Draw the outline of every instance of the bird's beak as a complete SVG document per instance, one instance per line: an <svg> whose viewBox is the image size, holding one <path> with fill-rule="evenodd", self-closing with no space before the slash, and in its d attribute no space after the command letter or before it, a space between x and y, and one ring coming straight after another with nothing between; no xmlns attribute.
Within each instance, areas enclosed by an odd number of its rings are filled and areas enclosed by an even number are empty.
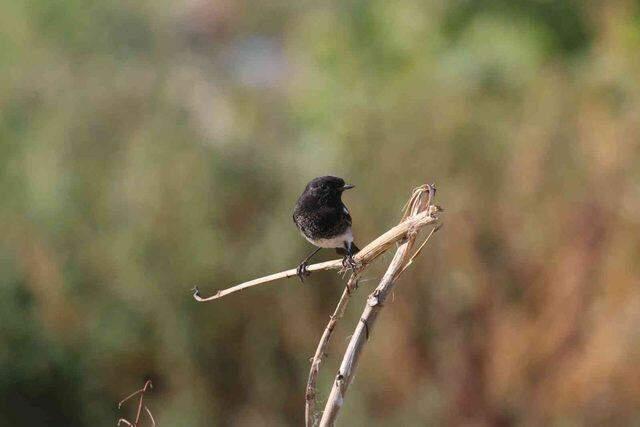
<svg viewBox="0 0 640 427"><path fill-rule="evenodd" d="M342 187L341 186L341 191L344 191L355 187L356 186L351 184L347 184Z"/></svg>

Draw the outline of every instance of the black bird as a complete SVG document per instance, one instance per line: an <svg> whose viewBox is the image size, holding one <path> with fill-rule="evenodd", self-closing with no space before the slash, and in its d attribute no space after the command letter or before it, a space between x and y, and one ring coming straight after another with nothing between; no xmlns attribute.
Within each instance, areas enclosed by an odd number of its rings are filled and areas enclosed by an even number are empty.
<svg viewBox="0 0 640 427"><path fill-rule="evenodd" d="M297 272L302 282L310 273L306 270L310 260L321 248L335 248L337 253L344 256L343 265L354 269L356 264L353 257L359 250L353 242L352 226L352 219L348 210L341 200L342 192L355 186L346 184L343 179L331 176L323 176L314 179L308 183L304 191L297 201L293 214L293 220L305 238L314 245L318 247L298 265Z"/></svg>

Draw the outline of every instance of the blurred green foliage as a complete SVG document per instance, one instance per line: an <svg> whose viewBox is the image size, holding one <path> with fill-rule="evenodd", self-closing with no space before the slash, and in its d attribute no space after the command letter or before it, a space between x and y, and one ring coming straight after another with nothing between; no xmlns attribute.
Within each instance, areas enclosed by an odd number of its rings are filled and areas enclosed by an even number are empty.
<svg viewBox="0 0 640 427"><path fill-rule="evenodd" d="M315 273L303 287L292 280L198 306L189 291L196 284L208 291L295 265L310 249L291 223L291 206L309 178L326 174L341 175L358 186L347 198L360 247L396 222L413 185L436 181L446 226L402 281L371 340L340 421L344 425L632 425L640 422L640 287L640 48L640 6L637 1L507 0L294 2L189 1L176 3L143 1L20 0L2 2L0 21L0 339L0 426L108 426L134 409L119 413L115 404L151 377L156 387L147 400L160 426L301 425L308 361L341 289L341 279L330 273ZM387 257L368 276L337 332L321 374L320 399L325 398L352 326Z"/></svg>

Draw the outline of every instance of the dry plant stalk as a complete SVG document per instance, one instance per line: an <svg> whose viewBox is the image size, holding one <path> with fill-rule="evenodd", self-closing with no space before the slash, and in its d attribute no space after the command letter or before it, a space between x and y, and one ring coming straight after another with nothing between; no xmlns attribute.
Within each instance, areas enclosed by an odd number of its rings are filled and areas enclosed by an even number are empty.
<svg viewBox="0 0 640 427"><path fill-rule="evenodd" d="M362 249L354 257L356 264L355 274L361 272L379 256L385 252L397 242L405 238L408 232L414 230L418 230L427 225L437 223L436 215L432 215L435 211L426 210L415 215L407 216L406 211L402 222L377 238ZM294 267L293 269L288 270L255 279L218 291L214 294L208 297L201 296L199 289L195 286L193 296L196 301L203 302L215 300L236 292L255 286L272 282L280 279L284 279L297 276L297 272ZM343 269L342 259L338 259L310 265L306 270L313 271L339 269ZM412 200L415 196L415 191L412 197Z"/></svg>
<svg viewBox="0 0 640 427"><path fill-rule="evenodd" d="M312 427L314 424L314 419L316 403L316 387L319 370L323 358L326 354L326 350L337 321L343 316L351 296L352 292L357 286L358 274L352 274L327 325L319 342L315 353L312 359L305 396L305 423L306 427Z"/></svg>
<svg viewBox="0 0 640 427"><path fill-rule="evenodd" d="M392 247L398 242L402 242L380 287L396 263L397 253L404 252L412 246L419 231L427 225L436 225L417 251L409 258L402 257L402 262L398 271L393 274L392 282L406 269L420 252L433 233L439 228L437 214L441 209L431 203L435 194L435 185L423 185L415 190L405 206L403 215L400 223L383 234L367 245L354 256L356 266L328 323L320 340L311 363L311 367L305 395L305 418L307 427L312 427L315 408L316 387L320 364L325 354L333 331L339 319L343 316L352 293L356 289L359 276L373 261ZM259 285L273 282L277 280L298 276L295 268L255 279L221 290L208 297L202 297L198 289L194 288L193 298L199 302L211 301L242 290ZM343 268L342 260L338 259L310 265L306 270L313 271L339 269ZM368 339L368 328L365 322L366 335Z"/></svg>
<svg viewBox="0 0 640 427"><path fill-rule="evenodd" d="M326 350L333 332L338 321L343 316L351 296L352 290L356 287L359 274L352 274L324 331L311 362L311 366L305 396L305 423L306 427L311 427L316 423L314 422L317 394L316 387L319 370L323 358L326 354ZM424 186L415 190L410 199L405 206L401 222L406 220L410 213L411 206L425 191L429 192L429 198L426 206L431 206L431 201L435 191L435 186ZM422 249L431 235L436 229L435 227L405 267L406 268ZM434 207L433 214L440 209Z"/></svg>
<svg viewBox="0 0 640 427"><path fill-rule="evenodd" d="M326 427L333 426L344 401L348 387L353 379L361 353L387 296L392 290L397 279L406 269L421 251L428 240L439 227L433 228L421 246L412 254L411 253L421 226L417 225L407 230L406 237L397 248L395 255L380 283L373 293L369 296L363 313L352 336L340 366L339 371L334 382L320 422L320 427ZM405 219L401 224L426 214L436 221L436 213L441 209L431 203L435 194L435 187L428 185L416 189L405 210ZM307 426L311 422L311 418L307 415Z"/></svg>
<svg viewBox="0 0 640 427"><path fill-rule="evenodd" d="M117 426L124 424L130 427L138 427L140 422L143 407L152 424L152 427L155 427L156 425L154 418L151 412L148 407L144 405L144 401L145 393L149 390L153 388L151 380L147 380L142 388L134 392L121 401L120 401L118 405L118 409L121 409L122 405L127 401L135 396L139 394L140 396L137 409L135 421L133 423L124 418L120 418L117 422Z"/></svg>

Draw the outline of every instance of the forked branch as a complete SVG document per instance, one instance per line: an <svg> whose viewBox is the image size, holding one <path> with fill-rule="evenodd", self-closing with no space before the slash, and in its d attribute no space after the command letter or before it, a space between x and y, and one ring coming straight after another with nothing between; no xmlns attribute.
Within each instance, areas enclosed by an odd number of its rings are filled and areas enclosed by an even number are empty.
<svg viewBox="0 0 640 427"><path fill-rule="evenodd" d="M315 353L312 359L305 396L305 423L306 427L312 427L314 424L316 401L317 380L322 359L325 357L327 348L334 329L339 319L343 316L351 296L352 292L357 286L358 274L352 274L327 325L319 342Z"/></svg>
<svg viewBox="0 0 640 427"><path fill-rule="evenodd" d="M380 236L363 248L354 257L356 264L355 274L361 272L379 256L385 252L397 242L405 238L407 233L416 231L427 225L437 223L437 218L435 213L440 209L433 205L433 209L427 209L415 215L407 216L406 211L403 221ZM208 297L203 297L200 293L199 289L195 286L193 296L196 301L202 302L211 301L242 290L259 285L266 284L280 279L284 279L297 276L297 270L295 268L255 279L218 291L214 294ZM309 272L313 271L337 269L343 269L342 259L340 259L310 265L307 269Z"/></svg>
<svg viewBox="0 0 640 427"><path fill-rule="evenodd" d="M124 418L120 418L117 423L117 427L123 424L130 427L139 427L142 413L143 407L145 411L151 422L152 427L156 426L155 420L151 412L148 407L144 403L145 393L149 390L153 388L151 380L147 380L142 388L134 392L119 402L118 409L121 409L123 404L136 395L140 395L137 408L135 420L132 422Z"/></svg>
<svg viewBox="0 0 640 427"><path fill-rule="evenodd" d="M356 266L330 319L319 342L313 358L305 395L305 418L307 427L312 427L314 423L316 396L316 385L320 366L337 322L343 315L352 293L356 287L359 276L375 259L392 247L399 243L396 253L386 273L377 289L369 297L366 308L347 349L320 423L321 427L332 425L344 400L347 388L352 380L359 356L373 326L377 313L396 280L406 269L421 251L431 236L439 227L437 213L442 209L432 203L435 193L435 185L423 185L415 190L407 203L400 223L386 232L364 247L354 258ZM254 286L270 283L277 280L298 276L295 268L245 282L219 291L208 297L201 296L198 289L194 288L194 300L201 302L211 301ZM339 259L310 265L308 271L339 269L343 268L342 260ZM411 254L417 235L427 225L434 226L424 242Z"/></svg>
<svg viewBox="0 0 640 427"><path fill-rule="evenodd" d="M412 254L413 249L420 227L410 229L407 233L406 237L398 247L394 257L380 283L373 293L369 296L362 315L351 338L334 382L320 422L320 427L326 427L333 426L340 410L344 403L348 387L353 379L360 355L374 327L377 316L382 307L384 302L394 286L397 279L421 251L428 240L439 227L433 228L421 246ZM431 203L436 189L432 186L423 186L416 190L408 204L405 213L408 217L404 222L427 213L435 218L435 213L441 209Z"/></svg>

